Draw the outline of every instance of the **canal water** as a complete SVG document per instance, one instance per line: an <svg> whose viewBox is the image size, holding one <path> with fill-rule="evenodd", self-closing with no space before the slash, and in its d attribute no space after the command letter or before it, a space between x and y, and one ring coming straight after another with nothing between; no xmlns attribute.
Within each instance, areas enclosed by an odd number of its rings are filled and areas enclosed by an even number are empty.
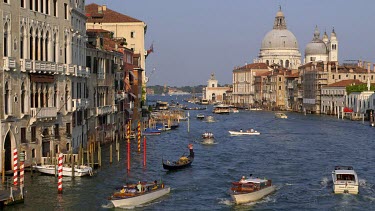
<svg viewBox="0 0 375 211"><path fill-rule="evenodd" d="M109 146L102 146L103 167L92 177L74 178L64 177L63 182L64 191L62 195L57 194L57 177L35 174L32 178L29 172L26 173L25 182L27 192L24 204L9 207L5 210L116 210L107 199L115 188L127 182L162 180L172 188L170 194L151 203L135 208L135 210L328 210L375 210L375 154L375 129L359 122L338 119L330 116L305 115L297 113L287 113L289 119L275 119L273 111L242 111L228 115L214 115L218 122L208 123L195 119L198 113L212 115L212 106L206 110L190 111L190 130L188 134L188 122L181 122L178 129L162 133L160 136L147 136L147 166L143 168L143 155L137 153L137 142L132 142L131 167L130 174L126 170L126 145L122 141L120 145L121 150L120 163L115 160L111 166L109 162ZM257 202L243 205L234 205L228 193L232 181L237 181L244 175L249 175L270 178L277 187L276 192ZM336 195L332 193L332 184L331 173L335 165L352 165L360 178L360 195ZM184 153L188 154L187 144L194 144L195 159L191 167L175 172L168 172L163 170L161 161L163 157L171 160L176 159ZM228 130L248 129L253 128L260 132L261 136L230 136ZM215 145L202 145L200 137L203 132L212 132L215 137ZM178 97L172 96L163 99L182 103L183 96Z"/></svg>

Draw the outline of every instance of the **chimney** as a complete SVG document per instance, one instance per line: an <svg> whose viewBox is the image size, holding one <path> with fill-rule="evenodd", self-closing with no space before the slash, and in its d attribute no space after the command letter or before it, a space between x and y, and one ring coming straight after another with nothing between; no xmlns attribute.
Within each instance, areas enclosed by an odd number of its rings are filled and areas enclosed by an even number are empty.
<svg viewBox="0 0 375 211"><path fill-rule="evenodd" d="M102 10L105 11L106 11L107 7L107 5L102 5Z"/></svg>
<svg viewBox="0 0 375 211"><path fill-rule="evenodd" d="M102 6L98 6L98 13L101 14L102 14L103 10Z"/></svg>

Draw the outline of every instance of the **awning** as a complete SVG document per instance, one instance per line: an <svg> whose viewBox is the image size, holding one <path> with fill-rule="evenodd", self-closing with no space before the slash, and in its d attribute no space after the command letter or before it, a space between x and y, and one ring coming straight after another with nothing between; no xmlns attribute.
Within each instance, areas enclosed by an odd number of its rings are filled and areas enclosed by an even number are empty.
<svg viewBox="0 0 375 211"><path fill-rule="evenodd" d="M30 74L30 79L32 82L47 83L53 83L54 81L54 76L52 75L32 74Z"/></svg>
<svg viewBox="0 0 375 211"><path fill-rule="evenodd" d="M353 109L346 107L345 107L343 111L346 113L350 113L353 112Z"/></svg>

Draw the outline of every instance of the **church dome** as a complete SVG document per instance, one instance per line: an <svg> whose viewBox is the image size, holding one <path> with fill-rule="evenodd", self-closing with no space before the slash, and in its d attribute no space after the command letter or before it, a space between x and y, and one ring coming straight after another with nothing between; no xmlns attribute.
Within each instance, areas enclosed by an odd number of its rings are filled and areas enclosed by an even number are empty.
<svg viewBox="0 0 375 211"><path fill-rule="evenodd" d="M326 55L328 54L328 50L326 44L318 37L320 37L320 33L316 26L316 28L314 33L314 37L312 41L306 45L305 51L305 55Z"/></svg>
<svg viewBox="0 0 375 211"><path fill-rule="evenodd" d="M298 45L297 40L293 33L286 29L273 29L267 33L263 39L261 47L261 50L266 49L278 49L276 50L283 49L298 49Z"/></svg>

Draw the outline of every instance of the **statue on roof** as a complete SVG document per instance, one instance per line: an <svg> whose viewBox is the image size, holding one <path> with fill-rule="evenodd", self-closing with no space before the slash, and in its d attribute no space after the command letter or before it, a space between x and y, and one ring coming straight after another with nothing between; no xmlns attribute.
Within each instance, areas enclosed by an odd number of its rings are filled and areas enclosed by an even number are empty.
<svg viewBox="0 0 375 211"><path fill-rule="evenodd" d="M216 80L215 77L214 73L211 73L210 81L211 80Z"/></svg>

